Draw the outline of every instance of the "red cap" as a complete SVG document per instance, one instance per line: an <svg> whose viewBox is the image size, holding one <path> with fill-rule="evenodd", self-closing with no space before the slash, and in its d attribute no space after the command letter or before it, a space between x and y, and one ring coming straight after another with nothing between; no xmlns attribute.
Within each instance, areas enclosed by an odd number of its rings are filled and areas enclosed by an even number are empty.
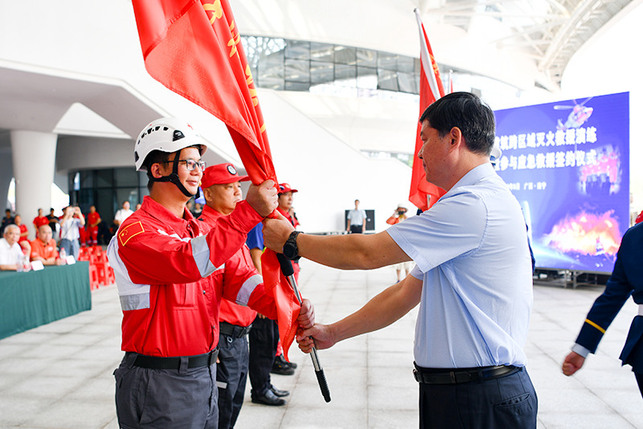
<svg viewBox="0 0 643 429"><path fill-rule="evenodd" d="M216 184L227 184L239 181L245 181L249 180L249 176L239 176L236 169L232 163L224 163L208 167L204 171L201 183L201 187L204 189Z"/></svg>
<svg viewBox="0 0 643 429"><path fill-rule="evenodd" d="M289 192L293 192L294 193L299 191L296 189L291 188L291 186L287 183L282 183L278 185L278 194L281 194Z"/></svg>

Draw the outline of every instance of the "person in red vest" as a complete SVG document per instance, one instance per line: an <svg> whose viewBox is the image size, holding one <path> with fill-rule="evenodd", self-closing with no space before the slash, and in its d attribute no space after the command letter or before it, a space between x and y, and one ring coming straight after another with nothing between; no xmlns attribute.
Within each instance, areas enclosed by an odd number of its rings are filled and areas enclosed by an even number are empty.
<svg viewBox="0 0 643 429"><path fill-rule="evenodd" d="M86 231L87 235L87 244L91 246L92 245L98 245L98 231L99 225L102 221L100 214L96 210L96 206L92 205L88 214L86 223L87 225Z"/></svg>
<svg viewBox="0 0 643 429"><path fill-rule="evenodd" d="M147 171L149 195L144 198L141 208L123 221L108 247L108 260L114 270L123 313L122 330L122 350L126 353L114 374L116 382L116 409L120 427L185 427L216 428L218 424L216 365L219 348L219 306L222 299L232 300L276 318L275 305L263 292L263 283L249 286L217 284L213 274L242 248L247 232L276 208L276 190L272 181L250 186L246 200L237 204L233 214L219 217L212 226L196 220L186 208L186 203L198 193L205 165L201 158L206 149L205 140L186 123L174 118L162 118L147 125L138 136L134 149L136 171ZM310 324L313 310L303 307L298 319L303 326Z"/></svg>
<svg viewBox="0 0 643 429"><path fill-rule="evenodd" d="M217 366L217 383L219 390L218 404L219 408L219 429L226 429L234 427L243 403L248 371L249 354L247 337L257 313L253 309L222 299L220 309L219 336L219 362ZM225 163L206 168L202 181L202 187L206 203L199 219L213 226L220 217L230 215L238 203L242 201L241 181L249 180L248 176L239 176L233 164ZM240 284L246 288L260 284L264 281L253 264L248 247L244 244L242 248L219 269L212 274L216 283L228 287ZM262 399L272 405L282 405L286 402L280 398L290 393L272 388L266 391Z"/></svg>
<svg viewBox="0 0 643 429"><path fill-rule="evenodd" d="M22 248L24 254L29 255L31 251L30 242L28 238L28 229L26 225L22 223L21 215L16 214L14 218L14 224L19 227L20 231L20 237L18 243Z"/></svg>
<svg viewBox="0 0 643 429"><path fill-rule="evenodd" d="M33 224L35 228L36 239L37 237L40 226L49 224L49 221L47 217L43 215L43 210L44 209L40 208L37 211L38 215L33 219Z"/></svg>

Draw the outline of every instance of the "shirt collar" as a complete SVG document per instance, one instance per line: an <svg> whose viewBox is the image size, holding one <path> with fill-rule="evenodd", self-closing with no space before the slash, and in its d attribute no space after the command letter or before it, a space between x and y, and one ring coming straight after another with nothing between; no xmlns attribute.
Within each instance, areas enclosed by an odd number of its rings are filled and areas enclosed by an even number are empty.
<svg viewBox="0 0 643 429"><path fill-rule="evenodd" d="M141 208L143 210L150 216L159 220L164 223L173 224L180 224L194 222L194 217L186 207L184 207L184 211L183 218L179 218L177 217L163 206L148 196L145 196Z"/></svg>
<svg viewBox="0 0 643 429"><path fill-rule="evenodd" d="M496 174L494 168L490 162L475 167L465 174L444 196L449 196L457 192L457 188L464 186L472 185L478 182L482 179Z"/></svg>
<svg viewBox="0 0 643 429"><path fill-rule="evenodd" d="M202 210L201 217L212 219L215 219L219 217L224 216L223 214L206 205L205 205Z"/></svg>

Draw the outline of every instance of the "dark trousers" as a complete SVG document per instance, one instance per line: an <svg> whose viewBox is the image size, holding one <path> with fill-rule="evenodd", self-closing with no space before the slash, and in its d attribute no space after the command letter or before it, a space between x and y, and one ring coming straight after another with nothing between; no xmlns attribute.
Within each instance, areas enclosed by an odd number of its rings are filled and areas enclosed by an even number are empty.
<svg viewBox="0 0 643 429"><path fill-rule="evenodd" d="M441 429L445 428L478 429L521 429L537 427L537 395L525 368L513 374L483 381L457 384L420 384L420 429L431 428Z"/></svg>
<svg viewBox="0 0 643 429"><path fill-rule="evenodd" d="M350 225L350 232L353 234L359 233L360 235L362 232L362 225Z"/></svg>
<svg viewBox="0 0 643 429"><path fill-rule="evenodd" d="M256 317L249 333L249 376L251 384L251 393L252 397L263 396L271 387L271 379L270 374L274 361L279 337L277 323L271 319Z"/></svg>
<svg viewBox="0 0 643 429"><path fill-rule="evenodd" d="M198 368L187 368L187 358L184 367L178 370L140 368L132 365L137 355L133 353L127 353L114 373L116 384L116 405L119 427L127 429L140 428L156 428L163 429L175 427L217 429L218 417L216 379L216 364Z"/></svg>
<svg viewBox="0 0 643 429"><path fill-rule="evenodd" d="M636 378L637 383L642 397L643 397L643 373L634 373Z"/></svg>
<svg viewBox="0 0 643 429"><path fill-rule="evenodd" d="M249 357L247 336L235 337L228 335L220 334L219 347L219 361L217 365L217 376L219 419L219 429L229 429L234 427L243 403L247 377L248 373L248 361Z"/></svg>

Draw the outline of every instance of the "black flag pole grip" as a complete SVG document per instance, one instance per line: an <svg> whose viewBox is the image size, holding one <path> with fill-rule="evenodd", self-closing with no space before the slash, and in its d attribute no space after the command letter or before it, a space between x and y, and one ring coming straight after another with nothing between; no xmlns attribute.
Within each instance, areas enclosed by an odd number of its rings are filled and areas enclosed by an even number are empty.
<svg viewBox="0 0 643 429"><path fill-rule="evenodd" d="M284 255L280 253L276 253L282 272L287 279L295 294L300 306L302 303L302 299L299 293L296 280L294 276L294 270L291 261ZM323 369L319 360L315 346L313 347L311 353L311 358L316 375L323 397L327 403L331 401L330 393Z"/></svg>

